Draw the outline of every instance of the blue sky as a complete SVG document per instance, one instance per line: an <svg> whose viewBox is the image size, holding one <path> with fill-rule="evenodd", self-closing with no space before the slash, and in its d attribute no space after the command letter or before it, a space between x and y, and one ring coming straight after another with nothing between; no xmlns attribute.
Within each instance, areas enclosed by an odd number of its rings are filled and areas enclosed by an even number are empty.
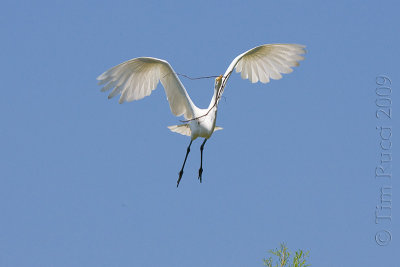
<svg viewBox="0 0 400 267"><path fill-rule="evenodd" d="M5 1L0 11L2 96L0 100L0 266L261 266L267 251L285 241L290 249L310 250L312 266L395 266L395 251L399 251L398 195L399 179L395 167L391 179L375 178L374 171L380 160L380 138L376 126L392 127L392 165L398 166L397 112L399 95L398 2L394 1L165 1ZM200 162L200 139L193 143L180 187L176 189L176 181L190 139L169 131L166 126L179 123L179 118L172 116L161 85L151 96L139 101L120 105L116 99L109 100L96 83L96 77L110 67L134 57L149 56L167 59L177 72L192 76L221 75L235 56L255 46L266 43L299 43L307 46L307 57L294 72L268 84L253 84L236 74L231 76L220 104L217 123L225 129L215 133L205 146L203 184L198 184L197 175ZM392 119L376 118L376 76L385 74L392 80ZM213 80L193 80L181 79L196 105L207 107L213 92ZM384 220L375 225L375 208L380 202L381 186L392 186L392 221ZM382 230L390 232L392 239L387 246L378 246L374 236Z"/></svg>

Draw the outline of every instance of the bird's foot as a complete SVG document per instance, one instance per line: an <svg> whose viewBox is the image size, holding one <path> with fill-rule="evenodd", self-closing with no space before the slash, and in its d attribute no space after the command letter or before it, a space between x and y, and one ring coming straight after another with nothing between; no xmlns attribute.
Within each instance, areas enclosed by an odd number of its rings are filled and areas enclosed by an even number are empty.
<svg viewBox="0 0 400 267"><path fill-rule="evenodd" d="M202 178L203 168L200 168L199 170L199 174L198 178L201 184L202 182Z"/></svg>
<svg viewBox="0 0 400 267"><path fill-rule="evenodd" d="M181 169L179 173L179 177L177 181L177 187L178 187L183 174L183 169Z"/></svg>

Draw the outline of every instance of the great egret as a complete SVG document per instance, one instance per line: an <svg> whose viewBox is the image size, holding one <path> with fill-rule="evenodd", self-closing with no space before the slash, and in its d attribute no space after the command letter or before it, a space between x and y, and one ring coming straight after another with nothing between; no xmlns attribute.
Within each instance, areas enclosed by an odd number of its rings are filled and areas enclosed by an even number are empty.
<svg viewBox="0 0 400 267"><path fill-rule="evenodd" d="M241 72L242 79L248 79L253 83L260 82L267 83L272 79L278 80L282 77L281 73L289 73L293 71L291 67L298 66L300 61L304 59L301 55L306 53L305 46L297 44L266 44L251 49L237 56L231 63L224 74L215 79L214 94L207 109L199 109L192 101L183 85L169 63L165 60L149 57L141 57L132 59L122 63L106 71L97 78L100 86L104 83L103 92L113 89L108 98L121 94L119 102L139 100L151 94L161 80L172 112L176 116L184 116L186 123L167 127L172 131L192 137L191 138L177 182L178 187L183 174L183 170L193 141L199 137L203 137L204 141L200 147L201 161L198 178L201 183L203 170L202 166L203 150L206 142L215 131L223 128L216 126L216 121L218 104L228 79L235 68L237 72Z"/></svg>

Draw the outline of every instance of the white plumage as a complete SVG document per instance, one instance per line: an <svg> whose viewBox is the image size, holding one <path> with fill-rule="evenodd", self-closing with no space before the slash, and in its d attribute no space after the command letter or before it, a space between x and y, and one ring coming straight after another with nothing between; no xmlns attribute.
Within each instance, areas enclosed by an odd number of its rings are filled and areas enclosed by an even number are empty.
<svg viewBox="0 0 400 267"><path fill-rule="evenodd" d="M169 63L165 60L148 57L141 57L132 59L122 63L110 69L102 74L98 77L99 84L105 86L100 90L104 92L113 89L108 97L111 98L117 95L121 94L119 103L141 99L151 94L152 90L156 89L159 82L163 85L170 107L172 113L176 116L183 116L188 122L187 124L170 126L168 127L171 131L186 135L191 136L191 141L181 170L179 174L178 184L183 173L183 169L192 141L199 137L206 138L201 147L202 153L204 144L214 131L222 128L215 126L218 104L228 79L234 70L241 73L242 79L248 79L253 83L260 82L267 83L272 79L276 80L282 78L282 74L286 74L293 71L292 67L298 66L300 61L304 59L302 55L306 53L305 46L296 44L266 44L251 49L236 57L229 66L224 75L219 76L215 81L214 94L208 108L204 109L198 108L192 101L183 85ZM200 167L199 174L199 178L201 182L202 167Z"/></svg>

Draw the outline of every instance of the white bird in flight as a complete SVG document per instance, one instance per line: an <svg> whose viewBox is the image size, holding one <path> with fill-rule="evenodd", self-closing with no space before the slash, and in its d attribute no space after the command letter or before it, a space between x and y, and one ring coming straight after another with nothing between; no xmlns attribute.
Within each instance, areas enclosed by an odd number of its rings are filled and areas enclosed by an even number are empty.
<svg viewBox="0 0 400 267"><path fill-rule="evenodd" d="M214 93L208 108L204 109L198 108L192 101L176 73L168 62L164 60L150 57L141 57L132 59L122 63L106 71L97 78L99 85L105 85L100 91L104 92L113 89L107 98L121 94L119 102L139 100L151 94L161 80L172 112L176 116L184 116L186 123L167 127L172 131L192 137L191 138L177 182L178 187L183 174L183 170L193 141L200 136L205 139L200 147L201 161L198 178L201 183L203 170L202 165L203 149L206 142L215 131L223 128L216 126L216 121L218 105L228 79L234 70L241 73L242 79L248 79L253 83L260 82L267 83L272 79L277 80L283 77L281 73L289 73L293 71L291 67L298 66L300 61L304 59L302 55L306 53L305 46L297 44L265 44L246 51L235 58L231 63L223 75L218 76L215 80Z"/></svg>

